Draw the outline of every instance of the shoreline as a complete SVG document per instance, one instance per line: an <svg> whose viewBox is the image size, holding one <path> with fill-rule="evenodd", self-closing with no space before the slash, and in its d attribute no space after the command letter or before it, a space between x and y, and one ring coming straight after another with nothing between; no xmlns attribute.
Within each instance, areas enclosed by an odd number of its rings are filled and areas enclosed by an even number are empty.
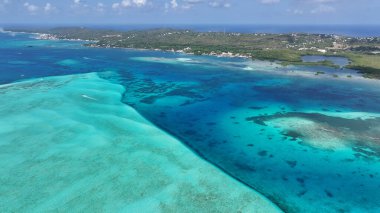
<svg viewBox="0 0 380 213"><path fill-rule="evenodd" d="M328 60L313 62L306 62L302 60L302 56L323 56L328 57L332 56L346 58L351 62L343 67L343 68L355 70L365 78L380 79L380 59L380 55L370 55L369 53L354 51L350 49L359 45L369 45L374 40L380 44L380 38L359 38L326 34L304 34L300 33L286 34L262 34L258 33L254 34L230 33L225 34L218 32L205 33L188 30L174 29L148 29L140 31L129 31L101 30L86 28L63 27L65 28L41 29L27 30L10 28L2 32L18 32L39 35L37 39L54 40L79 41L88 43L82 45L87 47L104 48L116 48L183 53L193 55L198 55L233 58L241 58L277 62L284 66L290 65L313 66L323 66L335 68L342 68L332 62ZM297 36L316 45L311 45L300 48L301 44L297 45L290 43L286 43L286 39L297 41ZM353 39L360 43L349 46L348 42ZM320 41L329 43L318 47ZM255 39L262 41L259 45L254 43ZM214 38L217 37L210 43L209 39ZM200 39L201 43L195 43ZM270 39L274 39L272 43ZM283 42L287 44L280 44Z"/></svg>
<svg viewBox="0 0 380 213"><path fill-rule="evenodd" d="M32 38L39 40L61 41L84 42L90 42L81 44L84 47L106 49L120 49L140 51L151 51L171 53L181 54L193 56L199 55L192 52L186 52L182 50L173 50L157 49L141 48L121 47L101 46L96 44L97 40L71 39L60 38L54 34L44 33L23 32L5 31L3 29L0 33L15 33L37 35L43 37L37 38ZM276 61L261 59L256 59L249 55L239 54L234 54L230 52L224 52L220 54L214 53L207 54L207 53L200 54L199 56L207 56L221 58L239 58L246 59L251 62L259 61L279 64L277 65L285 67L292 66L306 66L304 67L313 66L319 66L337 69L337 65L330 66L325 64L325 61L315 62L298 62ZM371 83L379 81L380 79L366 76L367 74L358 69L351 69L349 64L338 69L344 69L353 70L359 76L347 77L349 76L337 77L332 74L318 73L319 72L313 73L301 74L301 71L288 71L285 73L281 73L284 75L290 75L294 76L312 78L317 77L330 78L338 80L370 81ZM342 57L346 58L350 60L349 58L343 55L338 54L334 55L326 54L328 55L318 54L305 54L304 56L309 56ZM244 68L245 71L251 71L250 69ZM275 72L277 74L279 73Z"/></svg>
<svg viewBox="0 0 380 213"><path fill-rule="evenodd" d="M213 51L209 53L204 52L200 54L198 54L190 49L192 48L186 47L187 48L177 50L173 49L151 48L135 48L131 47L111 46L104 46L97 44L99 40L72 39L60 38L54 34L44 33L34 33L40 35L42 34L54 37L52 39L46 38L46 40L56 40L73 41L90 42L86 44L82 44L82 46L94 48L117 49L142 50L149 51L156 51L177 53L181 53L191 55L212 56L222 58L240 58L249 59L252 61L257 60L277 63L285 67L290 65L297 66L323 66L338 69L342 68L355 70L359 74L364 78L371 79L380 80L380 77L374 76L371 75L371 72L365 72L370 68L363 67L356 65L351 65L352 58L344 53L333 53L335 54L318 52L312 53L309 52L299 53L300 61L289 61L283 60L276 58L265 58L254 56L250 53L239 53L227 52L217 53ZM341 57L346 58L351 62L343 67L340 67L332 62L328 61L306 62L301 59L304 56L314 56L337 57ZM45 39L44 37L39 39Z"/></svg>

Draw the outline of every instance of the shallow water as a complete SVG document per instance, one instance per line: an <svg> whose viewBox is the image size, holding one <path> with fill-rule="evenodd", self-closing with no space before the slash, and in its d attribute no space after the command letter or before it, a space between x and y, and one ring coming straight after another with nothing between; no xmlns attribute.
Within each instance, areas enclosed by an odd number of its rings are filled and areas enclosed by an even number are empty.
<svg viewBox="0 0 380 213"><path fill-rule="evenodd" d="M330 61L336 65L343 67L349 64L349 62L348 58L343 57L329 56L312 56L308 55L310 56L303 56L302 59L303 62L317 62L326 61L324 60Z"/></svg>
<svg viewBox="0 0 380 213"><path fill-rule="evenodd" d="M120 101L124 88L100 78L94 73L90 73L30 80L0 87L0 102L2 103L0 113L0 172L1 176L0 195L0 212L47 212L51 211L78 212L138 212L142 210L150 212L172 212L180 210L182 212L230 212L239 209L244 212L258 211L263 213L280 211L272 203L263 197L204 161L172 137L154 126L142 117L133 109Z"/></svg>
<svg viewBox="0 0 380 213"><path fill-rule="evenodd" d="M205 56L194 56L172 53L115 49L97 49L83 48L73 45L51 41L42 41L34 47L26 47L11 43L0 49L1 65L0 81L4 83L29 78L89 72L98 72L101 77L124 86L126 90L121 101L136 109L146 118L161 128L175 136L201 156L264 195L288 212L380 212L380 169L379 165L380 121L380 84L374 80L365 80L351 70L322 67L299 67L293 66L283 67L273 63L231 58L220 58ZM16 38L24 42L30 42L28 37ZM5 35L0 35L2 39L15 39ZM315 75L322 70L325 75Z"/></svg>

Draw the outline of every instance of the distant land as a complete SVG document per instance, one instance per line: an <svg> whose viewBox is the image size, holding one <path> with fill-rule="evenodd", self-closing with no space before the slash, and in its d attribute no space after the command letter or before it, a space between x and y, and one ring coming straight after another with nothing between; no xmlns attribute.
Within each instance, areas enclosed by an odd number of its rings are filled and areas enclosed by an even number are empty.
<svg viewBox="0 0 380 213"><path fill-rule="evenodd" d="M191 30L198 32L225 32L248 33L257 33L284 34L297 33L320 34L330 34L353 37L380 37L380 25L285 25L263 24L126 24L122 25L118 24L109 24L105 25L93 24L79 25L79 27L84 27L93 29L122 31L141 30L146 30L162 28L173 29ZM22 28L26 29L31 27L36 28L44 27L45 29L50 28L50 29L58 27L76 27L71 25L56 24L52 25L44 24L46 25L37 24L33 25L29 24L28 25L18 24L2 24L1 26L9 28Z"/></svg>
<svg viewBox="0 0 380 213"><path fill-rule="evenodd" d="M19 32L39 33L39 39L70 39L87 40L91 42L85 45L92 47L115 48L131 48L181 52L190 54L223 56L228 57L244 57L261 60L277 61L283 65L320 65L338 68L335 64L328 60L317 62L304 62L301 56L310 55L337 56L345 57L351 61L345 68L355 69L362 73L364 77L380 79L380 37L355 37L332 34L288 33L256 33L224 32L201 32L192 30L167 28L135 30L109 30L101 28L75 27L41 28L8 28L4 30Z"/></svg>

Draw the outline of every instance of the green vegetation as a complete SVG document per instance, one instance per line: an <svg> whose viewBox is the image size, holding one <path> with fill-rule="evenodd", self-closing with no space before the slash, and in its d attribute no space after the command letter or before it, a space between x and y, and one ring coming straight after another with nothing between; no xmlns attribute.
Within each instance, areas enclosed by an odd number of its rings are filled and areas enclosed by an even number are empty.
<svg viewBox="0 0 380 213"><path fill-rule="evenodd" d="M301 57L303 55L296 51L287 49L274 49L270 50L256 50L252 51L252 56L257 59L264 60L277 61L290 62L288 63L296 62L298 63L302 62Z"/></svg>
<svg viewBox="0 0 380 213"><path fill-rule="evenodd" d="M317 75L325 74L325 72L319 71L314 74Z"/></svg>
<svg viewBox="0 0 380 213"><path fill-rule="evenodd" d="M351 62L347 67L348 68L359 70L365 77L380 79L380 55L377 54L380 49L380 38L354 38L343 36L316 34L270 34L258 33L254 34L234 33L208 32L196 32L188 30L164 29L158 29L138 31L118 31L93 29L76 27L76 28L32 29L27 30L23 29L8 29L6 30L29 32L35 32L48 34L47 39L55 38L62 39L77 39L94 41L85 45L93 47L120 48L130 48L147 49L169 51L175 51L200 55L206 54L208 55L241 56L262 60L277 61L285 66L290 65L296 65L327 66L336 68L340 68L330 61L312 62L303 62L301 58L305 55L314 55L337 56L347 57Z"/></svg>
<svg viewBox="0 0 380 213"><path fill-rule="evenodd" d="M335 68L337 69L340 68L339 66L328 60L321 61L317 62L313 62L293 61L287 61L283 60L280 64L284 66L293 65L313 66L325 66ZM300 57L302 56L301 54Z"/></svg>
<svg viewBox="0 0 380 213"><path fill-rule="evenodd" d="M344 56L350 59L351 63L346 67L357 70L361 73L365 76L363 77L380 79L380 55L363 54L353 53L347 53L349 54L344 54Z"/></svg>

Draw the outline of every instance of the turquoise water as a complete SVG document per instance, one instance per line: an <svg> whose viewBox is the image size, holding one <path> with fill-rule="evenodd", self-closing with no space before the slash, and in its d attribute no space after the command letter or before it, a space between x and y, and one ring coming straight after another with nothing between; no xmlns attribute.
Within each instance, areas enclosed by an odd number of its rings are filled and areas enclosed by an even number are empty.
<svg viewBox="0 0 380 213"><path fill-rule="evenodd" d="M119 101L125 89L120 85L102 79L95 73L89 73L30 80L18 83L2 85L0 89L1 108L0 113L0 174L0 212L166 212L230 212L239 209L244 212L256 211L264 213L280 211L262 196L223 173L197 156L175 139L157 128L131 108Z"/></svg>
<svg viewBox="0 0 380 213"><path fill-rule="evenodd" d="M7 83L26 79L50 76L95 72L104 80L119 84L125 88L121 100L135 109L151 122L177 138L199 155L233 177L249 186L268 198L286 212L380 212L380 160L380 85L378 81L363 79L352 70L322 67L282 66L274 63L234 58L220 58L205 56L191 56L183 54L133 50L84 48L80 44L64 41L46 41L34 40L25 35L12 36L0 33L0 39L7 41L0 49L0 83ZM317 75L322 70L325 75Z"/></svg>

